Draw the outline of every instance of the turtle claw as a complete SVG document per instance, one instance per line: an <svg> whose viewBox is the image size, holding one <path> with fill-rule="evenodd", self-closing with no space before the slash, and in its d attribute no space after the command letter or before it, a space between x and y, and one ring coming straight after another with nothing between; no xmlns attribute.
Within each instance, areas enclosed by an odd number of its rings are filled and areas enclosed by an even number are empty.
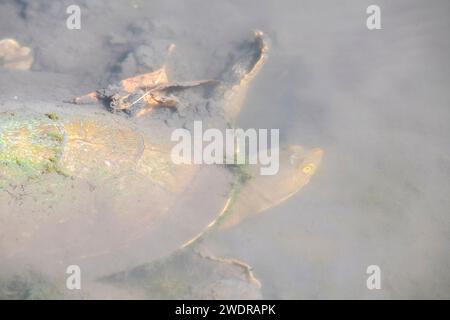
<svg viewBox="0 0 450 320"><path fill-rule="evenodd" d="M92 92L85 95L77 97L67 100L63 101L67 103L78 104L82 105L83 104L93 104L98 102L99 100L97 96L97 92Z"/></svg>

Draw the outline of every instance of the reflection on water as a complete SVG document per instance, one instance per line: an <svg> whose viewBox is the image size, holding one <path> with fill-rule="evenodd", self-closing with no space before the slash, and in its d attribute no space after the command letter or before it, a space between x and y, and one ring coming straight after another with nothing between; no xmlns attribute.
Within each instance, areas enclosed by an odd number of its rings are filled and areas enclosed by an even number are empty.
<svg viewBox="0 0 450 320"><path fill-rule="evenodd" d="M205 7L205 2L157 1L148 2L135 0L127 2L107 1L85 2L81 9L87 11L80 31L70 33L61 19L66 4L62 1L51 5L38 1L20 7L14 2L0 4L0 38L17 37L21 44L37 49L34 72L47 72L50 84L54 72L68 78L50 92L34 92L37 98L48 102L52 98L82 94L107 83L113 78L139 73L148 65L160 63L161 57L140 55L144 46L161 47L172 40L178 44L168 68L172 76L178 80L205 79L219 72L230 46L250 30L257 28L265 31L271 41L270 58L251 86L238 124L245 128L280 128L281 145L290 143L323 148L326 152L320 169L307 187L284 203L227 231L213 233L202 241L215 255L248 263L262 285L260 293L247 285L245 271L238 267L224 270L197 260L196 253L189 256L180 255L134 269L129 276L119 274L98 285L98 292L112 292L111 285L117 289L114 297L162 297L168 292L170 297L186 297L200 293L191 287L201 273L208 274L204 286L220 282L224 291L234 294L230 282L236 281L242 290L269 298L448 298L450 281L449 231L450 151L448 140L450 118L448 84L450 43L448 37L450 6L446 1L434 1L432 5L422 1L377 1L382 10L382 30L370 31L365 27L367 1L344 1L339 4L329 1L220 1L207 4L209 15L199 15L198 10ZM54 296L53 285L31 272L18 279L0 280L0 289L10 295L18 291L21 298ZM382 273L382 290L366 290L366 267L373 264L380 266ZM9 84L10 91L1 94L2 101L20 93L18 81L16 86ZM1 84L12 82L0 77Z"/></svg>

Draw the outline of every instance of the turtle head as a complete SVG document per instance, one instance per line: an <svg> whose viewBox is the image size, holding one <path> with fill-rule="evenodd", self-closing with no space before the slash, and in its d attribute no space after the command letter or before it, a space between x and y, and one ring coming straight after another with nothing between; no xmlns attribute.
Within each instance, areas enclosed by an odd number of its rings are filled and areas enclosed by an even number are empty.
<svg viewBox="0 0 450 320"><path fill-rule="evenodd" d="M302 147L297 145L289 145L279 150L279 169L276 175L262 175L252 174L252 177L245 184L243 188L234 201L233 207L229 209L226 219L221 222L221 228L225 229L235 225L247 217L266 210L278 205L288 199L299 191L308 183L319 167L324 153L322 149L316 148L306 150Z"/></svg>
<svg viewBox="0 0 450 320"><path fill-rule="evenodd" d="M290 177L288 186L286 186L289 196L295 193L308 183L317 170L320 165L324 152L321 148L313 148L309 150L306 150L302 147L298 145L290 145L286 147L284 154L285 159L279 159L284 162L284 164L285 168L284 168Z"/></svg>

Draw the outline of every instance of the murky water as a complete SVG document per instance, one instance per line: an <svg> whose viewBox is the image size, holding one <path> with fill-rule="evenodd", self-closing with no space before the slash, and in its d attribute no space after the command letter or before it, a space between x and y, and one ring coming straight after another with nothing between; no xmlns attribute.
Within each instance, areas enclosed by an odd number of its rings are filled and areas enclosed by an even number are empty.
<svg viewBox="0 0 450 320"><path fill-rule="evenodd" d="M448 298L450 294L450 199L450 115L449 102L450 41L447 32L450 26L450 6L447 1L377 1L381 8L382 30L369 31L366 27L366 9L373 1L247 1L125 1L78 1L82 11L81 30L67 30L65 8L74 1L11 1L0 1L0 38L12 37L35 50L33 73L47 74L49 86L39 83L25 90L40 101L53 101L61 96L78 95L108 84L111 80L140 73L142 64L120 63L128 51L148 42L163 47L170 41L176 42L177 48L168 67L173 77L179 80L206 79L220 71L228 49L254 29L264 30L270 40L269 60L251 85L238 124L244 128L280 128L280 144L292 143L325 149L322 165L309 184L286 202L231 229L203 240L220 256L239 259L252 266L254 274L262 284L261 291L264 298ZM20 76L2 71L2 107L18 93L23 93ZM368 290L366 269L370 264L381 267L381 290ZM146 281L147 272L135 272L132 282ZM163 59L156 54L145 59L148 64L159 64ZM180 257L179 274L185 277L186 265ZM144 290L133 285L135 292Z"/></svg>

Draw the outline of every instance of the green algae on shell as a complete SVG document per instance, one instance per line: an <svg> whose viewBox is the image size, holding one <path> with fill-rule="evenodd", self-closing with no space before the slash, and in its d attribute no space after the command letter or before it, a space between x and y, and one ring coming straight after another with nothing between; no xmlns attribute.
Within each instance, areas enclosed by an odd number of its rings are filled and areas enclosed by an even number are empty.
<svg viewBox="0 0 450 320"><path fill-rule="evenodd" d="M5 119L0 117L0 187L3 187L13 181L18 182L33 178L47 172L58 171L57 164L62 153L64 138L64 133L62 125L43 117L41 118L36 117L25 119L18 118L10 115Z"/></svg>

